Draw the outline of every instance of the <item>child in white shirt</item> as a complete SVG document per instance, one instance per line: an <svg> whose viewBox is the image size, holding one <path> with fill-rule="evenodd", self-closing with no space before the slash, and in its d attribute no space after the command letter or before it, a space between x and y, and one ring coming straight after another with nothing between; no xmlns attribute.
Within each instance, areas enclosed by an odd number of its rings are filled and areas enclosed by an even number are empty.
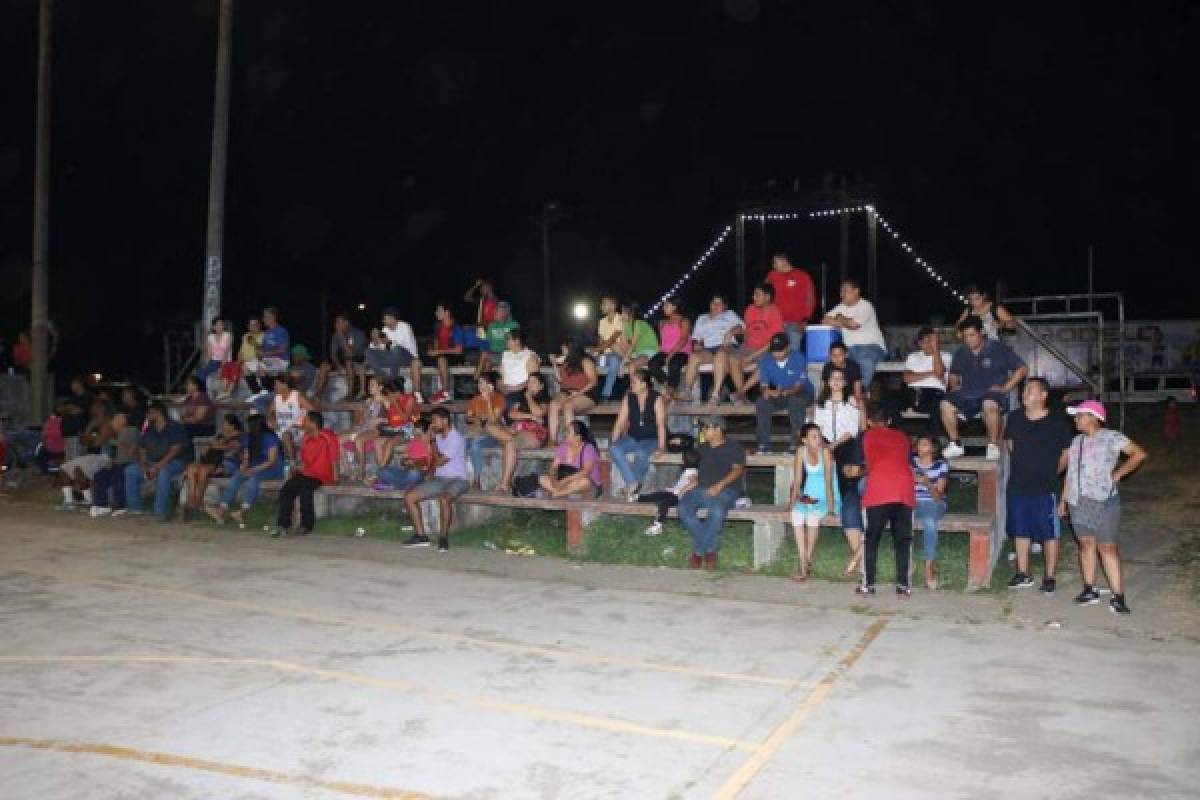
<svg viewBox="0 0 1200 800"><path fill-rule="evenodd" d="M668 490L638 494L637 502L657 503L657 513L653 523L646 529L645 534L652 536L661 534L663 530L663 525L669 513L670 509L678 506L679 498L698 484L698 473L697 466L699 459L698 452L692 448L684 451L682 457L684 468L676 484Z"/></svg>

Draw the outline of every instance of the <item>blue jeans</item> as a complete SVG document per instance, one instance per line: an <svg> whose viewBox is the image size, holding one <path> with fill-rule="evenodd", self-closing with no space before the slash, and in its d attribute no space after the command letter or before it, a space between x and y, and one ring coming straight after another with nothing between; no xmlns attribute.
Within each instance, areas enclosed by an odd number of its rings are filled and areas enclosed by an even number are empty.
<svg viewBox="0 0 1200 800"><path fill-rule="evenodd" d="M947 505L945 501L925 498L918 498L915 509L915 514L922 530L922 542L923 556L926 561L934 561L937 555L938 527L939 521L947 512Z"/></svg>
<svg viewBox="0 0 1200 800"><path fill-rule="evenodd" d="M181 475L185 468L185 463L178 459L170 462L160 470L155 479L156 483L153 506L154 513L161 518L167 518L169 511L173 480ZM141 488L146 479L138 462L132 462L125 469L125 483L126 503L127 509L139 511L144 510L141 498Z"/></svg>
<svg viewBox="0 0 1200 800"><path fill-rule="evenodd" d="M706 555L717 552L720 532L728 512L732 509L739 495L739 490L729 486L713 498L706 488L697 487L683 495L679 502L679 515L683 525L693 539L693 553L700 555ZM700 509L707 509L707 517L701 520L697 514Z"/></svg>
<svg viewBox="0 0 1200 800"><path fill-rule="evenodd" d="M471 438L468 442L468 456L473 472L474 480L479 483L482 479L484 450L495 447L500 443L492 436L485 433Z"/></svg>
<svg viewBox="0 0 1200 800"><path fill-rule="evenodd" d="M379 469L377 473L377 479L390 485L396 490L407 490L422 482L424 474L421 470L408 468L387 466Z"/></svg>
<svg viewBox="0 0 1200 800"><path fill-rule="evenodd" d="M804 342L804 330L799 324L792 322L784 323L784 331L788 338L791 351L805 353Z"/></svg>
<svg viewBox="0 0 1200 800"><path fill-rule="evenodd" d="M615 353L608 353L600 357L598 366L606 371L604 382L601 392L601 394L606 401L611 399L619 373L620 368L622 361L621 357Z"/></svg>
<svg viewBox="0 0 1200 800"><path fill-rule="evenodd" d="M232 471L230 479L221 497L221 504L227 508L233 508L240 488L245 486L245 491L241 504L243 508L250 508L256 502L262 482L268 480L277 480L283 477L281 462L276 462L277 469L259 473L243 474L240 469Z"/></svg>
<svg viewBox="0 0 1200 800"><path fill-rule="evenodd" d="M869 393L872 380L878 363L886 358L886 350L878 345L851 345L848 349L851 356L859 366L862 376L864 392Z"/></svg>
<svg viewBox="0 0 1200 800"><path fill-rule="evenodd" d="M202 387L206 385L207 379L212 375L217 373L220 369L222 362L215 360L209 360L195 370L195 377L199 380Z"/></svg>
<svg viewBox="0 0 1200 800"><path fill-rule="evenodd" d="M658 444L657 439L635 440L628 436L623 436L610 445L610 452L614 466L620 474L626 487L643 482L649 470L651 455L657 450ZM632 466L626 457L633 455L633 461Z"/></svg>

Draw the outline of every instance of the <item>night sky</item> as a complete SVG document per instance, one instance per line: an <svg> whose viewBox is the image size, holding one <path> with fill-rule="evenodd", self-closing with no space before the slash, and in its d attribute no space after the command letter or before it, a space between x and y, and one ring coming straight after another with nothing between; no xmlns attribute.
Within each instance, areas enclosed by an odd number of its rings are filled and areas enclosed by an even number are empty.
<svg viewBox="0 0 1200 800"><path fill-rule="evenodd" d="M491 274L526 324L541 329L541 209L550 200L564 209L552 232L556 312L605 288L649 305L691 263L742 203L766 201L809 207L815 194L842 185L874 195L882 212L957 285L1006 283L1011 294L1084 290L1087 245L1095 245L1097 289L1124 291L1133 317L1195 316L1195 279L1196 89L1200 6L1191 2L1040 4L1028 7L970 3L813 3L740 0L623 4L472 2L237 2L225 265L225 314L238 322L268 303L279 305L294 338L321 352L321 310L396 304L421 335L430 331L435 300L459 298L474 275ZM58 374L86 368L157 379L163 329L185 328L200 312L218 0L97 2L57 0L54 37L50 311L63 336ZM0 281L0 331L9 337L28 325L37 2L0 0ZM879 307L884 323L916 323L957 312L950 297L881 240ZM761 252L785 247L800 266L837 268L837 223L771 226L766 244L750 238L751 278L765 270ZM693 311L715 290L733 290L733 248L726 246L683 295ZM862 276L862 224L855 227L850 271Z"/></svg>

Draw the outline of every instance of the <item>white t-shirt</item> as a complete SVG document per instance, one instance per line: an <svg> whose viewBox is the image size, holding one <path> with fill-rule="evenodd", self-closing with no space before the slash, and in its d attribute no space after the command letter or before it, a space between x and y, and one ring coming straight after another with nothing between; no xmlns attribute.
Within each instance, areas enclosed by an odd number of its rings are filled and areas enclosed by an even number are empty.
<svg viewBox="0 0 1200 800"><path fill-rule="evenodd" d="M831 399L822 406L815 409L814 416L814 423L818 425L824 438L828 443L832 444L847 433L857 435L861 420L860 412L857 407L845 401L838 403Z"/></svg>
<svg viewBox="0 0 1200 800"><path fill-rule="evenodd" d="M688 468L683 470L678 481L670 490L675 495L680 496L685 486L694 479L698 479L698 470L695 468Z"/></svg>
<svg viewBox="0 0 1200 800"><path fill-rule="evenodd" d="M383 334L387 337L394 347L398 346L404 349L415 359L418 355L418 350L413 331L410 325L403 321L398 321L394 329L390 329L385 326L382 329Z"/></svg>
<svg viewBox="0 0 1200 800"><path fill-rule="evenodd" d="M905 364L906 371L917 372L932 372L933 357L921 351L917 351L910 354L907 358ZM932 375L909 384L913 388L927 388L945 391L946 387L944 380L939 380ZM941 356L943 365L948 373L953 358L950 353L942 351Z"/></svg>
<svg viewBox="0 0 1200 800"><path fill-rule="evenodd" d="M725 336L730 330L743 324L741 319L737 313L728 309L715 318L710 314L705 314L698 317L691 335L692 340L701 342L704 347L709 348L719 347L723 344Z"/></svg>
<svg viewBox="0 0 1200 800"><path fill-rule="evenodd" d="M525 385L529 377L528 362L535 354L530 349L526 348L516 353L510 350L505 350L502 356L501 367L502 382L507 386L513 387Z"/></svg>
<svg viewBox="0 0 1200 800"><path fill-rule="evenodd" d="M886 343L878 323L874 307L869 300L860 298L858 302L852 306L840 303L828 312L828 316L842 315L860 324L858 329L841 328L841 333L844 343L848 346L871 345L878 345L886 349Z"/></svg>

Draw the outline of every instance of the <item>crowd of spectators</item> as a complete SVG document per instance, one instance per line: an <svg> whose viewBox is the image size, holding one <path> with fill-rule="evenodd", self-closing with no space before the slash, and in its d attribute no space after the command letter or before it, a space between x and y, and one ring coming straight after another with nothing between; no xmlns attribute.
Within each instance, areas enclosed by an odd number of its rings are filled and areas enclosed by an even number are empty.
<svg viewBox="0 0 1200 800"><path fill-rule="evenodd" d="M853 279L840 283L840 303L818 316L811 278L779 253L741 315L718 293L693 320L677 298L667 298L655 325L642 317L636 304L604 294L593 337L568 337L544 357L553 378L553 393L521 325L487 279L476 280L463 298L474 307L463 325L448 302L435 306L427 347L394 307L383 308L378 326L364 332L346 313L335 315L327 358L317 363L305 345L293 342L274 306L248 322L236 348L231 324L215 320L175 413L130 391L117 399L93 396L84 380L74 380L41 430L40 467L55 465L66 508L83 502L95 516L141 512L143 484L152 485L153 514L166 521L176 491L182 516L205 510L216 522L243 522L267 481L282 481L276 535L313 530L315 490L337 481L358 481L376 489L401 491L415 530L407 545L447 548L455 501L467 490L593 498L603 491L602 450L584 418L600 403L618 404L607 450L629 502L655 502L659 511L647 534L661 533L665 516L674 506L693 541L692 567L715 567L724 518L745 496L747 449L729 436L725 403L753 404L757 453L771 453L773 416L786 412L795 479L790 502L798 557L795 580L806 581L820 528L834 523L844 530L849 553L845 575L861 575L859 593L874 594L878 545L886 528L894 535L897 593L911 593L909 562L914 513L922 531L925 585L936 589L937 530L947 508L949 467L965 454L960 425L980 418L986 436L985 459L998 460L1006 448L1013 460L1007 523L1018 554L1013 588L1029 587L1029 553L1034 543L1046 554L1042 591L1054 592L1059 516L1069 506L1084 544L1085 603L1093 600L1096 557L1102 560L1114 592L1113 610L1125 610L1115 546L1119 505L1115 485L1145 457L1144 451L1121 434L1107 430L1099 402L1072 408L1079 436L1072 437L1064 417L1047 411L1045 381L1029 377L1028 368L1001 337L1016 324L1011 314L973 286L955 330L955 346L936 328L921 328L902 369L909 415L929 420L915 443L893 426L897 408L876 396L873 380L888 351L874 307ZM669 450L671 404L704 397L712 408L681 445L686 469L670 490L644 491L651 463ZM805 329L814 319L841 335L812 374L805 347ZM343 399L354 404L353 423L335 435L322 412L336 379ZM516 474L521 450L554 446L549 472L532 481ZM234 413L219 417L215 401L245 396L256 410L244 423ZM502 450L499 480L485 487L485 454L490 447ZM439 381L427 407L422 391L422 367L435 366ZM206 500L208 484L217 475L227 479L218 501ZM436 527L421 515L426 499L439 503ZM454 379L469 365L472 389L460 393ZM459 431L448 405L461 397L464 427Z"/></svg>

